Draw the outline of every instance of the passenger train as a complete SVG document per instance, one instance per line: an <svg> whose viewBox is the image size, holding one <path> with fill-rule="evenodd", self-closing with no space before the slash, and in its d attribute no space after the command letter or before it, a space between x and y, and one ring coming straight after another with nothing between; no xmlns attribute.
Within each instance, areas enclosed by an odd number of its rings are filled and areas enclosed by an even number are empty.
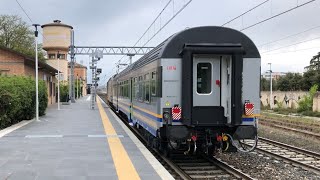
<svg viewBox="0 0 320 180"><path fill-rule="evenodd" d="M193 152L204 152L211 156L218 149L249 151L253 149L244 149L240 142L245 139L254 139L257 143L257 122L260 112L260 73L261 59L257 47L247 36L236 30L223 27L209 26L205 27L197 27L184 30L173 35L164 41L148 53L119 73L110 78L107 84L107 101L119 113L125 116L131 125L142 130L148 140L149 144L165 152L169 152L173 150L182 150L187 154Z"/></svg>

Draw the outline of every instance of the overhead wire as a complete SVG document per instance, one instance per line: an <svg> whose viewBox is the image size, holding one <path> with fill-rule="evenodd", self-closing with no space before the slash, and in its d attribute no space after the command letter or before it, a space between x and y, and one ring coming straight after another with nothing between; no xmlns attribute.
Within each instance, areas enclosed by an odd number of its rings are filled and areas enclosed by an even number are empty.
<svg viewBox="0 0 320 180"><path fill-rule="evenodd" d="M277 48L262 52L261 53L261 54L265 54L266 53L275 51L285 48L293 46L304 43L312 41L319 39L320 39L320 37L315 37L317 38L313 38L308 40L301 41L293 44L291 44Z"/></svg>
<svg viewBox="0 0 320 180"><path fill-rule="evenodd" d="M160 29L157 30L142 46L143 48L147 44L164 28L183 10L192 2L192 0L188 0L178 11L174 13L174 8L173 11L173 16L163 25L161 26L160 24ZM138 40L135 44L134 47L140 41L149 30L155 23L160 17L160 21L161 20L161 16L164 11L169 5L172 2L174 2L174 0L169 0L168 2L157 16L151 24L143 34ZM129 63L127 62L131 59L127 59L124 64ZM173 5L174 7L174 4Z"/></svg>
<svg viewBox="0 0 320 180"><path fill-rule="evenodd" d="M287 10L282 12L270 17L263 20L255 23L244 28L240 29L240 31L243 31L251 28L258 25L270 20L277 17L292 11L299 8L304 6L312 2L317 1L315 0L311 0L309 1L304 3L296 6Z"/></svg>
<svg viewBox="0 0 320 180"><path fill-rule="evenodd" d="M261 6L270 0L267 0L257 5L241 14L234 18L221 25L222 27L228 24L241 17L257 8Z"/></svg>
<svg viewBox="0 0 320 180"><path fill-rule="evenodd" d="M274 53L266 53L266 55L273 55L280 54L291 53L295 52L304 51L315 49L320 49L320 47L313 47L311 48L299 49L295 50L282 52Z"/></svg>
<svg viewBox="0 0 320 180"><path fill-rule="evenodd" d="M31 18L23 7L18 0L15 0L17 4L18 4L20 8L27 17L32 24L34 24L33 20ZM39 31L38 31L40 35L41 33L41 35L43 38L44 39L50 44L50 43L46 37ZM33 25L32 25L28 27L33 27Z"/></svg>
<svg viewBox="0 0 320 180"><path fill-rule="evenodd" d="M316 26L311 28L310 28L306 30L293 34L286 36L286 37L271 41L267 42L263 44L258 45L258 47L262 47L266 45L272 44L278 42L292 37L297 36L299 35L315 29L320 28L320 26Z"/></svg>

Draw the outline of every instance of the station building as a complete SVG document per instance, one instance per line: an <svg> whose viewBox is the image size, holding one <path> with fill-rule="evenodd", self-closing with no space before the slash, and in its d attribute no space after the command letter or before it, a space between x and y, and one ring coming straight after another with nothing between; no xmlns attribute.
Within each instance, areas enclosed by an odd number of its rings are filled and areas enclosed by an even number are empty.
<svg viewBox="0 0 320 180"><path fill-rule="evenodd" d="M25 55L19 52L4 47L0 47L0 75L15 76L30 76L35 78L35 59ZM48 105L56 103L56 89L55 89L57 81L55 74L58 73L57 69L44 62L39 60L38 67L39 65L39 80L44 80L47 87L48 95Z"/></svg>

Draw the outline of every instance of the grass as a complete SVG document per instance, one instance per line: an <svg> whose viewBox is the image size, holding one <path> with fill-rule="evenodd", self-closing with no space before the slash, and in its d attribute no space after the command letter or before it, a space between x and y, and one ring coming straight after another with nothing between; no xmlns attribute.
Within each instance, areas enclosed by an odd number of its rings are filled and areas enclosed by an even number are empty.
<svg viewBox="0 0 320 180"><path fill-rule="evenodd" d="M276 120L283 120L295 122L299 122L307 125L311 125L316 124L320 125L320 120L316 120L309 117L297 116L289 116L285 114L279 114L271 113L266 111L262 111L261 115L261 119L268 118Z"/></svg>

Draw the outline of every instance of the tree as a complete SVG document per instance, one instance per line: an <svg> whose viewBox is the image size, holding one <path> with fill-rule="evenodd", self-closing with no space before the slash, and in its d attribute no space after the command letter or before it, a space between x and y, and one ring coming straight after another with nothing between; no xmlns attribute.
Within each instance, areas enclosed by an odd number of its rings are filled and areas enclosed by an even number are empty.
<svg viewBox="0 0 320 180"><path fill-rule="evenodd" d="M268 91L269 89L267 88L271 87L268 85L270 84L269 81L266 80L266 78L262 77L260 82L261 84L260 85L261 91Z"/></svg>
<svg viewBox="0 0 320 180"><path fill-rule="evenodd" d="M261 80L260 85L261 91L270 91L270 81L269 77L268 79L262 77ZM276 90L278 89L277 85L277 81L274 79L272 79L272 90Z"/></svg>
<svg viewBox="0 0 320 180"><path fill-rule="evenodd" d="M26 22L23 21L19 16L13 15L0 15L0 46L6 47L19 52L28 56L33 57L35 56L35 52L34 33L29 27ZM41 45L38 46L39 58L41 60L45 59L44 58L41 48Z"/></svg>
<svg viewBox="0 0 320 180"><path fill-rule="evenodd" d="M311 60L310 61L310 65L306 67L304 67L308 70L320 70L320 51L317 55L313 56Z"/></svg>
<svg viewBox="0 0 320 180"><path fill-rule="evenodd" d="M278 88L281 91L297 91L302 89L302 85L301 85L303 77L300 74L296 73L288 73L284 76L280 77L278 81L277 80Z"/></svg>

